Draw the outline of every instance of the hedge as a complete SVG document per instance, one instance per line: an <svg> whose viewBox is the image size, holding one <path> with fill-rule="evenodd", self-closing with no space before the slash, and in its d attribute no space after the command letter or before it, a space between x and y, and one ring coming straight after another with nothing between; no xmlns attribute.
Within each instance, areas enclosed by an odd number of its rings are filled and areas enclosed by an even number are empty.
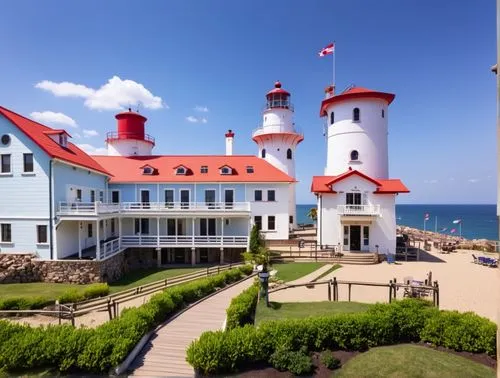
<svg viewBox="0 0 500 378"><path fill-rule="evenodd" d="M8 298L0 299L0 310L18 310L39 309L43 308L49 305L54 303L54 300L41 296L39 297L12 297Z"/></svg>
<svg viewBox="0 0 500 378"><path fill-rule="evenodd" d="M407 299L389 304L377 304L364 313L340 314L302 319L293 319L265 322L256 327L247 325L230 330L203 333L200 338L192 343L187 350L187 361L202 374L219 374L236 372L246 367L261 363L270 364L273 353L278 350L300 351L345 350L355 350L362 351L374 346L389 345L404 342L428 342L455 350L489 354L494 356L496 352L496 326L493 322L472 313L459 313L455 311L441 311L418 300Z"/></svg>
<svg viewBox="0 0 500 378"><path fill-rule="evenodd" d="M245 290L231 301L230 305L226 311L227 315L226 326L227 330L242 326L246 324L253 324L258 297L259 289L259 284L257 282L249 288Z"/></svg>
<svg viewBox="0 0 500 378"><path fill-rule="evenodd" d="M251 272L251 268L244 267L229 270L214 276L173 287L155 295L145 304L139 307L124 310L121 316L94 329L82 327L78 329L68 325L40 327L14 324L0 319L0 371L7 371L48 367L55 367L62 371L105 373L123 361L128 354L144 335L184 306L205 296Z"/></svg>

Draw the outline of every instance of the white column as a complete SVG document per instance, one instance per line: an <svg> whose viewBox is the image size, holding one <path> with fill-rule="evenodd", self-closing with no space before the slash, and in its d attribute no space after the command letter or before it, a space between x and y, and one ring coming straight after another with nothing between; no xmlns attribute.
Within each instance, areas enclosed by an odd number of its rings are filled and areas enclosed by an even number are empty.
<svg viewBox="0 0 500 378"><path fill-rule="evenodd" d="M220 264L223 265L224 263L224 249L222 246L220 249Z"/></svg>
<svg viewBox="0 0 500 378"><path fill-rule="evenodd" d="M157 255L157 267L161 267L161 249L159 246L157 249L156 247Z"/></svg>
<svg viewBox="0 0 500 378"><path fill-rule="evenodd" d="M122 218L120 217L118 217L118 228L119 246L120 251L122 247L122 238L121 240L122 234Z"/></svg>
<svg viewBox="0 0 500 378"><path fill-rule="evenodd" d="M78 223L78 255L80 260L82 257L81 239L81 233L82 223L80 220Z"/></svg>
<svg viewBox="0 0 500 378"><path fill-rule="evenodd" d="M195 242L195 219L193 216L192 221L192 245L194 248Z"/></svg>
<svg viewBox="0 0 500 378"><path fill-rule="evenodd" d="M251 250L250 249L250 235L252 227L252 221L251 214L248 218L248 224L247 241L247 251Z"/></svg>
<svg viewBox="0 0 500 378"><path fill-rule="evenodd" d="M157 217L157 247L160 248L160 219L161 218Z"/></svg>
<svg viewBox="0 0 500 378"><path fill-rule="evenodd" d="M103 220L103 227L104 239L102 240L106 240L107 238L107 226L108 220Z"/></svg>
<svg viewBox="0 0 500 378"><path fill-rule="evenodd" d="M97 260L100 260L100 233L99 220L96 220L96 257Z"/></svg>
<svg viewBox="0 0 500 378"><path fill-rule="evenodd" d="M221 221L221 246L225 245L224 244L223 237L224 239L224 219L222 216Z"/></svg>
<svg viewBox="0 0 500 378"><path fill-rule="evenodd" d="M194 265L196 264L196 248L192 247L191 250L191 264Z"/></svg>

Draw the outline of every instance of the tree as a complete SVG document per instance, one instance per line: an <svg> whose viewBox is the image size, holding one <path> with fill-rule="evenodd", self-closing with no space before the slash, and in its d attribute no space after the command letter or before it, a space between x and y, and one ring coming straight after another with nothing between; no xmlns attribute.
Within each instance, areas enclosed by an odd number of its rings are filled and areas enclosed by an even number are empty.
<svg viewBox="0 0 500 378"><path fill-rule="evenodd" d="M307 215L310 219L314 221L314 222L317 221L317 208L315 207L310 209Z"/></svg>
<svg viewBox="0 0 500 378"><path fill-rule="evenodd" d="M254 255L258 254L260 249L263 247L263 242L261 236L260 231L257 225L255 223L252 228L250 236L249 251L250 252Z"/></svg>

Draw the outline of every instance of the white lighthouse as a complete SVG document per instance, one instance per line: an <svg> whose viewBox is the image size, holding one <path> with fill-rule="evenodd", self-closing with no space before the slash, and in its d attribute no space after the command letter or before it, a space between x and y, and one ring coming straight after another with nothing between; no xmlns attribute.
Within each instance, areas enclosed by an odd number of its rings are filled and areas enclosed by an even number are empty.
<svg viewBox="0 0 500 378"><path fill-rule="evenodd" d="M146 156L151 155L155 142L154 138L145 133L145 124L147 118L138 113L132 111L129 108L128 111L119 113L115 117L117 120L117 131L113 132L108 132L106 140L108 155L113 156Z"/></svg>
<svg viewBox="0 0 500 378"><path fill-rule="evenodd" d="M290 93L283 89L280 82L276 81L273 89L266 94L266 102L263 112L263 119L262 126L253 132L252 138L257 144L259 148L259 156L290 176L295 178L295 153L297 145L304 140L303 134L296 129L293 119L294 108L290 100ZM289 207L290 223L292 226L296 224L296 207L294 185L290 185L290 200Z"/></svg>
<svg viewBox="0 0 500 378"><path fill-rule="evenodd" d="M327 127L327 161L325 169L325 175L338 175L344 173L350 168L361 172L371 177L388 178L388 106L395 98L393 94L375 91L359 87L352 87L340 94L335 96L333 92L333 87L327 87L326 97L321 106L321 116L326 117Z"/></svg>

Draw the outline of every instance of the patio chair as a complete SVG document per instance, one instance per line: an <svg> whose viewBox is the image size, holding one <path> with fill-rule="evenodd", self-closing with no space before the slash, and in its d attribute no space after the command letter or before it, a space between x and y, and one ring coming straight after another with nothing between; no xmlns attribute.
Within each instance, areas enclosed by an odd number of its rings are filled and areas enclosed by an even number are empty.
<svg viewBox="0 0 500 378"><path fill-rule="evenodd" d="M472 255L473 259L473 263L476 264L480 263L479 262L477 257L473 254Z"/></svg>

